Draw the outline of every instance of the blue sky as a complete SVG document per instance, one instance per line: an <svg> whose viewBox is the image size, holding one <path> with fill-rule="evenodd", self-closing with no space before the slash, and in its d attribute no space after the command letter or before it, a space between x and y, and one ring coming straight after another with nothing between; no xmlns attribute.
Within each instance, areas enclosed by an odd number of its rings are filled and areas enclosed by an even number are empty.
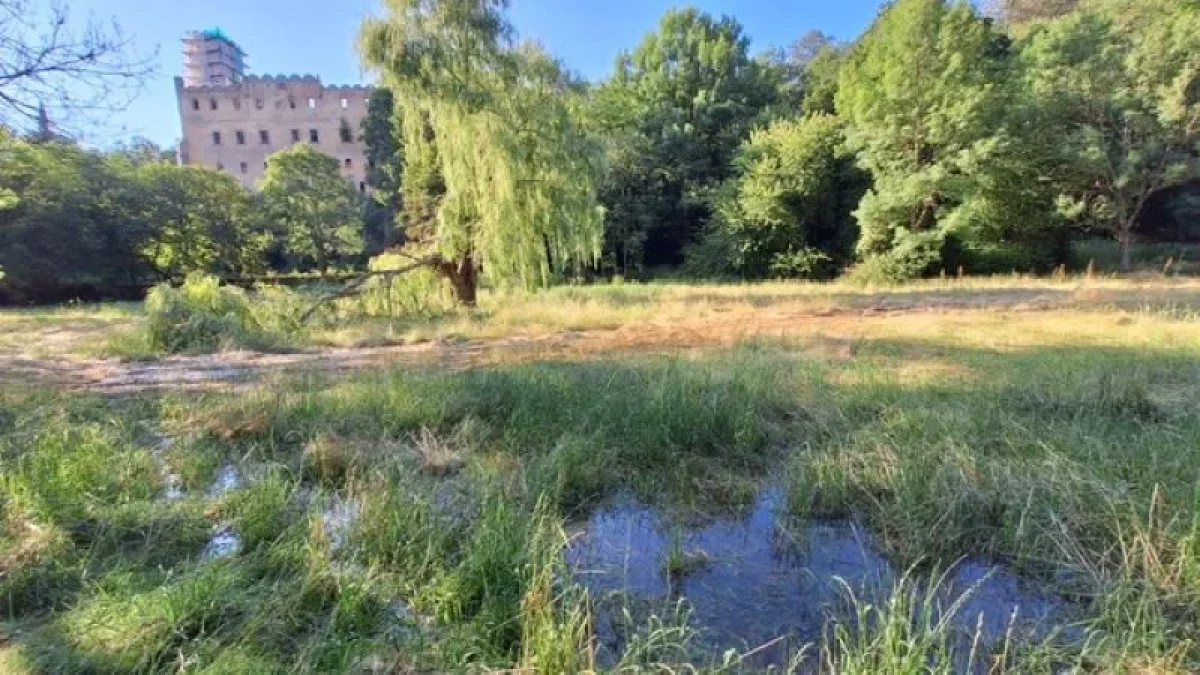
<svg viewBox="0 0 1200 675"><path fill-rule="evenodd" d="M172 79L181 69L180 39L185 31L220 26L248 52L251 73L313 73L327 83L352 84L370 80L360 68L353 45L362 16L379 11L381 0L72 0L74 19L81 20L89 11L99 18L115 18L144 52L158 51L159 71L146 90L125 112L115 116L104 135L119 141L138 134L162 144L172 144L180 134L174 98ZM606 76L618 51L636 45L668 7L689 4L664 0L512 0L510 16L523 38L536 39L574 70L593 80ZM784 45L810 29L819 29L846 40L860 33L877 13L881 0L699 0L691 3L710 13L734 15L746 28L756 51L773 44Z"/></svg>

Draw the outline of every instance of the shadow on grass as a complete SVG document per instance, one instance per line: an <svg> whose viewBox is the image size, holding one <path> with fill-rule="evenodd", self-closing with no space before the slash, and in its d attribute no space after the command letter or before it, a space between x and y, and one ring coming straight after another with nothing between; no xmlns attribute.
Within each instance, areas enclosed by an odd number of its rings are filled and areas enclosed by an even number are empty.
<svg viewBox="0 0 1200 675"><path fill-rule="evenodd" d="M868 525L896 561L945 565L966 554L1004 558L1090 602L1123 575L1158 589L1189 588L1196 486L1200 481L1200 419L1194 397L1200 382L1195 350L1112 346L1033 348L1006 352L923 340L861 340L853 360L817 360L768 341L695 359L657 358L581 363L547 362L441 374L400 372L283 379L250 392L221 395L142 395L115 404L91 397L78 413L5 428L0 454L8 470L22 453L57 456L29 440L58 426L94 423L116 413L118 430L145 417L181 434L193 434L248 462L281 464L287 476L305 476L313 441L336 439L345 469L324 474L337 491L409 455L414 434L425 432L465 460L458 479L470 488L498 482L509 490L502 505L525 514L544 496L564 511L586 512L590 504L628 488L653 501L745 507L763 482L785 482L790 512L806 517L851 516ZM183 580L199 575L187 554L210 520L189 511L183 520L134 509L124 522L113 510L96 519L61 516L57 521L76 549L59 567L11 566L4 581L8 619L46 622L40 641L29 645L51 663L105 665L103 641L77 645L79 632L97 638L87 622L138 608L146 622L120 625L151 637L120 664L154 668L168 652L212 654L245 645L228 633L245 622L246 603L227 603L211 591L252 596L272 584L289 593L305 563L302 542L263 565L266 548L215 565L247 576L242 581L212 582L194 599ZM523 543L501 540L529 533L507 521L487 532L466 527L455 541L423 549L410 521L381 521L372 545L383 573L409 578L430 550L463 563L450 578L455 584L506 585ZM285 655L301 642L329 637L312 627L355 599L336 584L301 591L302 608L278 605L280 616L267 627ZM517 615L521 595L507 588L495 600L473 599L446 614L481 626ZM961 377L907 380L900 366L931 360L963 366ZM1169 643L1193 620L1176 595L1159 627ZM258 540L298 525L269 509L245 522L263 524ZM96 605L96 587L68 584L67 579L106 579L117 602ZM193 609L163 619L146 608L169 596ZM464 588L445 582L428 591L447 595L431 603L445 609ZM6 496L50 495L50 488L34 481L18 492L6 481ZM385 482L365 496L405 494L399 484ZM119 588L122 575L163 590ZM110 455L88 460L100 483ZM392 519L413 509L372 509L365 512ZM70 499L80 484L68 483L60 494ZM153 638L165 623L172 638ZM472 544L503 552L483 555ZM364 619L364 637L378 622ZM98 505L117 499L100 492Z"/></svg>

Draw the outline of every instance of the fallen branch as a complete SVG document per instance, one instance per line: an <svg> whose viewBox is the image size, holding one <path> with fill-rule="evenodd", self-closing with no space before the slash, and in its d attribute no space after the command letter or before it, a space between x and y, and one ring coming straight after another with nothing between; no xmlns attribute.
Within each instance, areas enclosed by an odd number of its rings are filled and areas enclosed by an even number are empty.
<svg viewBox="0 0 1200 675"><path fill-rule="evenodd" d="M434 266L441 259L438 257L430 257L419 260L413 264L393 270L375 270L361 273L358 278L344 288L321 297L306 311L299 318L299 322L305 322L323 305L331 301L352 295L361 292L362 287L370 278L378 276L395 276L407 273L423 267Z"/></svg>

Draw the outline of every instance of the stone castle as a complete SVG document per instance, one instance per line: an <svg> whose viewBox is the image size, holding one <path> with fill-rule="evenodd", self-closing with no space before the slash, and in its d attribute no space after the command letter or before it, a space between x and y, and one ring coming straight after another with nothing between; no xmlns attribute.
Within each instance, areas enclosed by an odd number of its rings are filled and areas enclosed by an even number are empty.
<svg viewBox="0 0 1200 675"><path fill-rule="evenodd" d="M366 192L366 148L361 139L361 125L372 89L364 86L325 86L315 76L245 76L245 52L219 29L190 33L183 39L185 62L183 76L174 78L182 130L178 159L182 164L203 166L227 172L248 188L255 188L263 174L268 156L297 143L307 143L338 160L343 176L362 192Z"/></svg>

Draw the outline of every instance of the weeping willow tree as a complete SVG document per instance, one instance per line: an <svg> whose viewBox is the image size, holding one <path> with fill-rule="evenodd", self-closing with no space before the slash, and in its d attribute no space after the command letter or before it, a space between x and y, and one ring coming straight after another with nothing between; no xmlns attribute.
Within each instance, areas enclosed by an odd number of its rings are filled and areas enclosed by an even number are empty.
<svg viewBox="0 0 1200 675"><path fill-rule="evenodd" d="M555 273L594 262L600 253L603 215L596 202L595 185L599 170L599 149L575 122L581 100L580 89L555 61L535 46L516 44L514 31L504 17L507 0L385 0L386 15L363 23L360 46L363 59L394 92L404 130L405 162L404 195L409 241L421 249L421 258L451 282L459 302L474 305L480 273L497 285L532 287L547 284Z"/></svg>

